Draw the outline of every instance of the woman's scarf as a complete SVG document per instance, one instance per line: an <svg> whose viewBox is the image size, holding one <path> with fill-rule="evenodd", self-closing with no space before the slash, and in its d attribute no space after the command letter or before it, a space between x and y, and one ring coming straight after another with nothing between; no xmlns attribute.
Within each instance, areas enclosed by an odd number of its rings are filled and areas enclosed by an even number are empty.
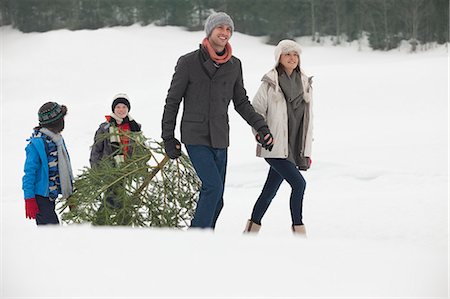
<svg viewBox="0 0 450 299"><path fill-rule="evenodd" d="M44 134L51 138L54 143L55 143L57 147L58 159L58 166L59 176L60 180L61 192L63 199L67 199L73 192L72 183L73 179L73 175L70 161L66 147L64 143L64 139L60 133L55 133L46 128L41 128L39 131Z"/></svg>
<svg viewBox="0 0 450 299"><path fill-rule="evenodd" d="M220 65L226 63L232 56L232 50L231 46L228 42L225 47L225 53L221 56L219 56L211 45L207 37L202 42L202 44L207 51L211 59L216 63Z"/></svg>
<svg viewBox="0 0 450 299"><path fill-rule="evenodd" d="M285 96L286 100L292 104L294 109L298 108L304 99L304 90L300 71L294 70L290 76L283 70L279 77L279 84Z"/></svg>

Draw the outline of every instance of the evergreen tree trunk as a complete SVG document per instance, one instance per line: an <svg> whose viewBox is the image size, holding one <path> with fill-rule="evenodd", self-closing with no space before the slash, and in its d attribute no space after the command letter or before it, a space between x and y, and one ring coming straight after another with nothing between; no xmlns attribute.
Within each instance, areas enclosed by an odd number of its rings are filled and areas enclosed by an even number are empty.
<svg viewBox="0 0 450 299"><path fill-rule="evenodd" d="M315 41L316 41L316 27L315 12L314 1L316 0L310 0L311 12L311 32L312 40Z"/></svg>
<svg viewBox="0 0 450 299"><path fill-rule="evenodd" d="M383 0L383 12L384 28L384 32L385 38L384 36L385 44L384 50L388 50L390 47L390 41L388 29L388 24L387 11L387 7L386 0Z"/></svg>
<svg viewBox="0 0 450 299"><path fill-rule="evenodd" d="M336 23L335 22L336 30L336 38L335 45L341 44L340 43L340 34L341 36L340 29L340 19L338 5L338 0L334 0L335 15L335 19Z"/></svg>

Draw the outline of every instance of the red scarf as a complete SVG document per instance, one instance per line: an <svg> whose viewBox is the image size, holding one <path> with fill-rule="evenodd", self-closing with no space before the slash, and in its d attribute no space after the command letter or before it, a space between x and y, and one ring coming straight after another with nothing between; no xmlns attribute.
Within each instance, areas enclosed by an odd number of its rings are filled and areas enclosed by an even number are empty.
<svg viewBox="0 0 450 299"><path fill-rule="evenodd" d="M209 55L212 60L218 64L223 64L225 63L231 58L232 54L232 50L231 46L228 42L225 46L225 51L224 55L220 56L219 56L211 45L207 37L202 42L202 44L208 52Z"/></svg>
<svg viewBox="0 0 450 299"><path fill-rule="evenodd" d="M124 156L126 157L128 153L129 137L125 135L121 134L119 136L121 145L124 145L123 152ZM118 128L118 132L121 133L125 133L130 131L130 126L128 122L124 123L123 122L119 124L118 124L116 120L116 127ZM106 115L105 117L109 123L110 122L112 117L110 115Z"/></svg>

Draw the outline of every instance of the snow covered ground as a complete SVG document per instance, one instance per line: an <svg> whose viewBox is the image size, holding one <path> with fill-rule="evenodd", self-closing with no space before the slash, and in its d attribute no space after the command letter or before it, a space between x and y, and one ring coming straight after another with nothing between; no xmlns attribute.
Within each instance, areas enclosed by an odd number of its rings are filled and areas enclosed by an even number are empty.
<svg viewBox="0 0 450 299"><path fill-rule="evenodd" d="M131 97L131 115L142 124L146 136L159 139L163 105L176 61L180 55L197 48L204 32L188 32L176 27L133 26L106 29L23 34L8 27L1 27L1 298L133 298L217 298L221 297L276 298L387 297L448 298L448 101L449 63L448 48L443 46L426 52L412 54L405 51L375 52L353 45L336 47L307 45L303 48L302 65L309 75L314 75L315 137L312 168L305 175L308 184L304 204L304 218L309 234L307 240L295 238L290 231L289 202L290 187L284 183L264 219L259 236L244 236L241 232L264 182L268 168L264 161L254 156L255 144L249 127L230 106L231 141L224 208L215 232L160 229L94 228L87 226L68 226L37 228L33 221L25 219L21 182L26 141L37 121L37 110L45 101L54 100L69 107L64 134L75 170L88 165L89 150L96 128L110 110L112 98L116 93L125 92ZM250 98L255 94L262 76L273 64L273 46L265 45L263 39L235 33L231 40L235 55L242 60L245 84Z"/></svg>

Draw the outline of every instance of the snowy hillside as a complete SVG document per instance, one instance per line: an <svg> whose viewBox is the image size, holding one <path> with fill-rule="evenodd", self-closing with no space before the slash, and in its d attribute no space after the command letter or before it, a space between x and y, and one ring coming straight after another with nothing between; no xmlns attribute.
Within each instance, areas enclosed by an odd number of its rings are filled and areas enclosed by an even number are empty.
<svg viewBox="0 0 450 299"><path fill-rule="evenodd" d="M142 126L146 136L159 139L164 101L177 59L181 55L196 48L204 36L203 32L188 32L175 27L133 26L98 30L66 31L24 34L7 27L1 27L1 298L40 298L109 297L189 298L242 297L255 298L346 297L425 297L448 298L448 106L449 59L447 46L416 54L396 50L388 52L358 51L357 46L304 46L301 59L304 70L314 77L315 125L312 169L305 173L307 184L303 211L309 239L296 239L290 232L289 200L290 187L284 182L264 219L259 236L242 236L242 230L265 180L269 168L263 160L255 157L255 143L249 127L230 106L231 142L225 194L225 205L215 232L65 226L53 228L37 228L33 221L25 219L23 196L21 188L26 141L37 122L37 111L44 102L52 99L69 107L64 135L72 160L73 168L78 170L89 164L89 150L97 126L110 111L112 97L119 92L127 93L131 100L131 114ZM273 46L264 45L263 39L235 33L231 40L234 53L243 62L244 82L250 98L255 94L263 74L273 66Z"/></svg>

